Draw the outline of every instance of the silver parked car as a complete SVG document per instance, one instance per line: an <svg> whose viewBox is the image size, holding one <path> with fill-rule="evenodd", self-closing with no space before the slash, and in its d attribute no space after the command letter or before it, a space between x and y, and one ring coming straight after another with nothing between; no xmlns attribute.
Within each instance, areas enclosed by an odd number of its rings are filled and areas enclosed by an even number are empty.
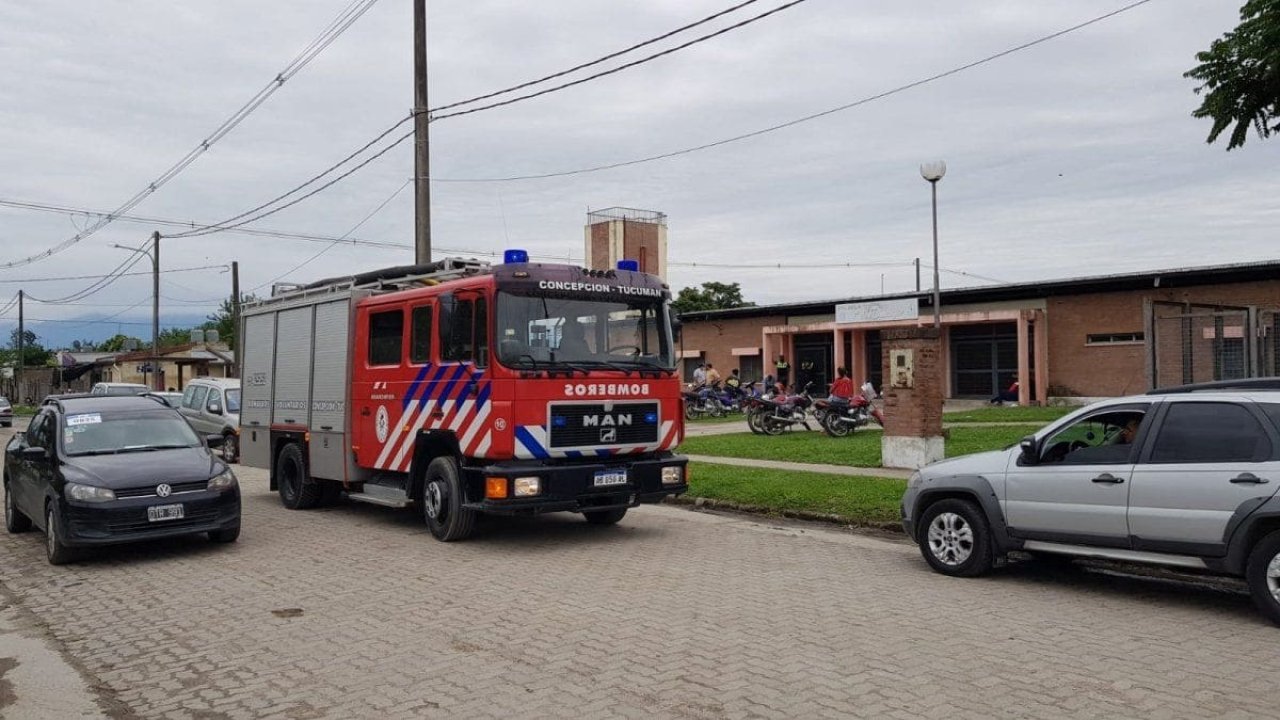
<svg viewBox="0 0 1280 720"><path fill-rule="evenodd" d="M7 427L11 427L13 423L13 409L9 400L4 397L0 397L0 426Z"/></svg>
<svg viewBox="0 0 1280 720"><path fill-rule="evenodd" d="M197 432L203 434L215 434L223 436L221 448L223 459L228 462L238 461L241 391L239 379L205 378L194 379L185 387L179 410Z"/></svg>
<svg viewBox="0 0 1280 720"><path fill-rule="evenodd" d="M147 385L132 383L98 382L91 388L91 394L96 395L107 395L118 396L141 395L146 393L150 390Z"/></svg>
<svg viewBox="0 0 1280 720"><path fill-rule="evenodd" d="M1245 577L1256 605L1271 620L1280 625L1280 411L1280 379L1271 378L1185 386L1101 402L1072 413L1008 449L947 460L923 468L911 477L902 504L904 530L917 542L928 565L942 574L971 577L983 574L1011 550L1050 555L1091 557L1191 568L1215 574Z"/></svg>

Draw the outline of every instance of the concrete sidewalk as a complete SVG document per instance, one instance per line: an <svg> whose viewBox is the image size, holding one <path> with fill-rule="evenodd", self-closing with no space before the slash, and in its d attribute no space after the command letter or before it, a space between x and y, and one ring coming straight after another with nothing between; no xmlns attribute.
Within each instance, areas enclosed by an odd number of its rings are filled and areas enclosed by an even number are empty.
<svg viewBox="0 0 1280 720"><path fill-rule="evenodd" d="M886 468L869 468L826 464L790 462L701 455L686 455L690 461L734 466L766 468L799 472L808 472L859 477L883 477L907 480L912 471Z"/></svg>

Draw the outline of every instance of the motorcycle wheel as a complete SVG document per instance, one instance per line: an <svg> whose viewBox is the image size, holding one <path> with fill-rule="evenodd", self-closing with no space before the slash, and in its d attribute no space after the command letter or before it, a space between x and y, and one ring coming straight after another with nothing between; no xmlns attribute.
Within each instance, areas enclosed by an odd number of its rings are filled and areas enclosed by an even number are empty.
<svg viewBox="0 0 1280 720"><path fill-rule="evenodd" d="M766 435L775 436L781 435L787 428L788 422L776 419L771 415L765 415L760 420L761 431Z"/></svg>
<svg viewBox="0 0 1280 720"><path fill-rule="evenodd" d="M832 437L845 437L849 435L853 432L853 426L847 423L841 422L839 414L833 412L823 416L821 423L824 433Z"/></svg>
<svg viewBox="0 0 1280 720"><path fill-rule="evenodd" d="M763 414L757 411L748 411L746 414L746 420L748 428L753 434L763 434L763 430L761 426L761 421Z"/></svg>
<svg viewBox="0 0 1280 720"><path fill-rule="evenodd" d="M718 398L711 398L707 400L708 412L714 418L724 417L726 413L723 403Z"/></svg>
<svg viewBox="0 0 1280 720"><path fill-rule="evenodd" d="M686 419L691 421L696 419L698 417L698 413L693 404L687 401L684 403L684 415Z"/></svg>

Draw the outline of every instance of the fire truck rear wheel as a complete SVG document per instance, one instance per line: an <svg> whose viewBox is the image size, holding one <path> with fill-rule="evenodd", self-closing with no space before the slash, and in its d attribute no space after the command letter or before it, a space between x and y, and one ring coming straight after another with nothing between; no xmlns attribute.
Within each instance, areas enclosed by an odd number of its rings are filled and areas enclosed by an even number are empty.
<svg viewBox="0 0 1280 720"><path fill-rule="evenodd" d="M289 443L282 449L277 458L275 469L279 492L283 505L290 509L309 509L317 505L321 496L321 489L318 483L308 476L305 460L301 447L295 443Z"/></svg>
<svg viewBox="0 0 1280 720"><path fill-rule="evenodd" d="M597 511L587 511L583 513L585 518L588 523L598 525L610 525L615 524L624 518L627 512L627 508L616 508L611 510Z"/></svg>
<svg viewBox="0 0 1280 720"><path fill-rule="evenodd" d="M458 465L452 457L440 457L431 461L426 471L423 490L422 504L425 522L434 537L443 542L462 540L470 536L474 529L477 513L463 507L465 500Z"/></svg>

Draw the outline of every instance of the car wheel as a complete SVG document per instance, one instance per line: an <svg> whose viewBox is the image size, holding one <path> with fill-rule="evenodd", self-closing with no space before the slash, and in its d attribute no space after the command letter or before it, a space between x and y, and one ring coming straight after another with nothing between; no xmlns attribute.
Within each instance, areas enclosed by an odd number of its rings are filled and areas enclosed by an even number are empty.
<svg viewBox="0 0 1280 720"><path fill-rule="evenodd" d="M241 527L239 523L231 527L208 532L207 535L209 540L215 543L224 544L232 543L236 542L240 534Z"/></svg>
<svg viewBox="0 0 1280 720"><path fill-rule="evenodd" d="M282 449L277 458L275 471L277 480L278 491L284 506L290 509L309 509L317 505L321 494L321 487L308 476L305 460L300 446L295 443L289 443Z"/></svg>
<svg viewBox="0 0 1280 720"><path fill-rule="evenodd" d="M918 542L925 559L934 570L943 574L962 577L974 577L987 573L995 563L988 522L981 509L971 501L959 499L944 499L927 507L921 519Z"/></svg>
<svg viewBox="0 0 1280 720"><path fill-rule="evenodd" d="M16 500L10 489L8 480L4 485L5 526L8 533L15 534L29 531L32 525L31 520L16 507Z"/></svg>
<svg viewBox="0 0 1280 720"><path fill-rule="evenodd" d="M421 502L425 521L432 535L441 541L448 542L465 539L473 533L477 512L463 507L465 500L457 462L451 457L440 457L430 461L425 476Z"/></svg>
<svg viewBox="0 0 1280 720"><path fill-rule="evenodd" d="M596 525L611 525L615 524L624 518L627 512L627 508L616 508L611 510L597 511L586 511L582 514L588 523Z"/></svg>
<svg viewBox="0 0 1280 720"><path fill-rule="evenodd" d="M228 464L237 462L239 457L238 437L235 433L230 432L223 434L223 443L221 447L221 457Z"/></svg>
<svg viewBox="0 0 1280 720"><path fill-rule="evenodd" d="M1262 613L1275 624L1280 625L1280 529L1269 534L1256 544L1250 554L1246 568L1246 577L1250 592L1255 604Z"/></svg>
<svg viewBox="0 0 1280 720"><path fill-rule="evenodd" d="M46 542L47 560L52 565L62 565L73 561L76 555L74 549L69 547L64 543L54 507L51 503L46 511Z"/></svg>

